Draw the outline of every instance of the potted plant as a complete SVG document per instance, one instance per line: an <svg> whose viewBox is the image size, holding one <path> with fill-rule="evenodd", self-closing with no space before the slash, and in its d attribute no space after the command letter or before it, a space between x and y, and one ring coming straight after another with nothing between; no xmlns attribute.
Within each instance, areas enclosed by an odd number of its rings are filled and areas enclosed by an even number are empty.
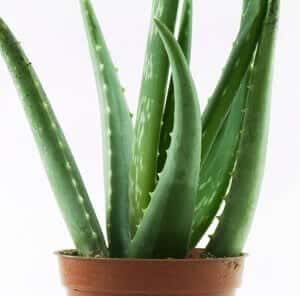
<svg viewBox="0 0 300 296"><path fill-rule="evenodd" d="M180 0L154 0L151 29L149 35L139 105L134 128L132 116L128 109L120 82L95 14L89 0L80 0L98 87L102 116L105 174L107 233L108 239L106 243L94 210L69 147L41 84L27 57L4 21L0 19L0 49L18 89L53 190L76 249L58 252L59 260L64 283L72 296L99 295L233 295L239 286L245 258L243 251L255 210L263 171L269 118L271 72L280 0L244 0L240 30L221 78L202 115L200 111L196 89L188 66L191 54L192 24L192 0L184 0L182 12L178 13ZM208 244L204 250L194 249L216 217L219 221L217 227ZM178 34L173 34L177 23L179 28Z"/></svg>

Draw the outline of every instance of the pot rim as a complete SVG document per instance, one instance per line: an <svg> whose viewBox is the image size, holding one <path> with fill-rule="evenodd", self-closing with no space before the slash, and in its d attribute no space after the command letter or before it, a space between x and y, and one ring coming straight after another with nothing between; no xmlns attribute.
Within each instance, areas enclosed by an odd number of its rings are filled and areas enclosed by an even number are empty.
<svg viewBox="0 0 300 296"><path fill-rule="evenodd" d="M167 262L195 262L199 261L204 262L230 262L238 260L242 260L248 257L250 255L244 252L241 256L233 257L208 257L204 258L200 257L193 257L181 259L173 258L158 259L144 258L122 258L100 257L91 257L75 255L76 249L62 249L64 250L55 251L54 254L59 257L67 259L79 260L88 261L96 261L109 262L107 261L116 262L160 262L158 263ZM204 250L200 248L195 248L194 250L200 253Z"/></svg>
<svg viewBox="0 0 300 296"><path fill-rule="evenodd" d="M201 258L200 255L203 249L194 249L191 253L190 257L183 259L158 259L118 258L84 257L76 256L75 250L63 250L55 253L58 258L63 284L69 291L69 295L85 295L89 294L102 295L157 295L179 295L232 295L233 291L240 287L245 263L245 255L239 257L229 258Z"/></svg>

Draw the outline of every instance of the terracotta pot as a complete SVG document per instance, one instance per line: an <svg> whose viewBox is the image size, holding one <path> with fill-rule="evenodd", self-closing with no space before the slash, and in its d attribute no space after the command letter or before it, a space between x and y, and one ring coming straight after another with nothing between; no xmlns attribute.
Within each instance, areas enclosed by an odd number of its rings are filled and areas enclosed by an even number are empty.
<svg viewBox="0 0 300 296"><path fill-rule="evenodd" d="M72 256L65 252L59 252L58 256L63 283L67 288L69 296L127 296L131 295L138 296L152 295L163 296L197 296L234 296L236 289L240 287L244 264L244 257L220 259L203 259L199 258L201 250L195 250L190 258L179 260L172 259L158 260L130 259L116 259L88 258Z"/></svg>

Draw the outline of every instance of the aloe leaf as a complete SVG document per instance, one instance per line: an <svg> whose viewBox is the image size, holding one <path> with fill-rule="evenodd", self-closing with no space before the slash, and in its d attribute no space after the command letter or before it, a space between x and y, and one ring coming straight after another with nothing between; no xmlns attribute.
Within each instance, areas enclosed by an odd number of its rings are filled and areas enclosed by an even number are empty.
<svg viewBox="0 0 300 296"><path fill-rule="evenodd" d="M243 0L243 7L242 8L244 13L246 13L246 11L248 7L250 0Z"/></svg>
<svg viewBox="0 0 300 296"><path fill-rule="evenodd" d="M231 174L234 168L236 153L244 120L244 113L248 88L250 76L249 69L242 82L230 109L229 113L206 158L202 163L196 205L194 215L192 232L190 248L193 248L200 241L215 217L221 205L231 181ZM241 26L241 30L246 20L245 15L247 6L245 4L242 11Z"/></svg>
<svg viewBox="0 0 300 296"><path fill-rule="evenodd" d="M159 150L158 164L157 171L161 172L164 166L167 156L166 152L170 145L171 139L170 135L172 131L174 122L174 88L173 83L171 78L170 82L167 96L165 109L164 111L161 130ZM178 42L189 64L191 57L192 32L193 10L193 0L185 0L182 12L180 27L179 29Z"/></svg>
<svg viewBox="0 0 300 296"><path fill-rule="evenodd" d="M208 104L202 117L203 125L202 159L204 162L207 157L210 150L227 116L238 89L251 61L253 52L255 48L261 32L262 23L266 12L268 0L252 0L249 4L244 17L244 22L232 49L231 53L220 80Z"/></svg>
<svg viewBox="0 0 300 296"><path fill-rule="evenodd" d="M195 246L205 233L207 229L215 217L220 207L222 202L226 197L226 193L231 181L231 175L233 171L236 159L236 155L244 119L246 106L249 81L249 74L247 74L242 83L234 101L229 114L220 133L217 137L206 161L201 167L200 178L194 214L191 241L190 246L191 250Z"/></svg>
<svg viewBox="0 0 300 296"><path fill-rule="evenodd" d="M169 73L169 64L166 53L157 31L153 24L151 24L145 60L144 70L139 103L136 121L135 134L135 138L133 148L133 159L131 167L129 191L130 201L130 216L132 237L136 231L136 228L143 216L143 209L147 208L150 200L150 192L152 192L156 184L157 158L159 144L162 116L165 103L166 90ZM153 0L153 7L152 18L156 17L166 24L172 32L175 26L179 0Z"/></svg>
<svg viewBox="0 0 300 296"><path fill-rule="evenodd" d="M90 1L86 0L81 0L82 14L84 19L91 52L98 89L102 118L102 129L104 149L104 153L106 196L107 229L110 253L110 257L126 257L130 240L129 215L129 202L128 197L129 169L131 157L133 129L131 117L124 96L124 94L106 44L98 21Z"/></svg>
<svg viewBox="0 0 300 296"><path fill-rule="evenodd" d="M254 63L248 96L248 104L245 116L245 120L243 128L238 151L230 189L226 202L226 206L219 224L206 249L207 254L219 257L239 256L241 254L249 233L255 211L261 183L263 175L263 169L265 162L265 155L268 132L269 113L270 105L270 88L272 77L272 64L274 52L279 10L279 0L272 0L269 4L267 15L265 20L262 35L258 47Z"/></svg>
<svg viewBox="0 0 300 296"><path fill-rule="evenodd" d="M183 6L182 13L179 30L178 38L178 42L188 62L190 62L191 58L192 40L193 18L193 0L185 0Z"/></svg>
<svg viewBox="0 0 300 296"><path fill-rule="evenodd" d="M242 9L243 13L242 15L241 22L243 25L243 22L245 18L249 3L250 3L250 0L243 0Z"/></svg>
<svg viewBox="0 0 300 296"><path fill-rule="evenodd" d="M104 256L108 255L101 229L79 172L66 140L39 80L36 74L24 52L12 33L2 19L0 19L0 49L17 87L27 116L29 121L53 190L60 208L79 254L87 256L100 255Z"/></svg>
<svg viewBox="0 0 300 296"><path fill-rule="evenodd" d="M197 94L192 77L190 73L188 64L180 47L173 35L163 23L156 19L155 22L167 52L170 61L174 83L175 99L175 106L174 129L166 163L152 196L149 206L146 210L142 221L131 244L130 253L130 257L155 258L164 258L169 257L182 258L187 255L198 179L200 169L201 129L201 117Z"/></svg>

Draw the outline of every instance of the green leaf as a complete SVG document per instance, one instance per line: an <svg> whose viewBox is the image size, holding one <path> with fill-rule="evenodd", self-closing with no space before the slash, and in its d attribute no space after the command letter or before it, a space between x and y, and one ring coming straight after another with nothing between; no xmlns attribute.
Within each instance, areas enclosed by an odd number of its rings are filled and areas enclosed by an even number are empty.
<svg viewBox="0 0 300 296"><path fill-rule="evenodd" d="M243 5L242 9L244 13L245 14L247 10L248 6L250 2L250 0L243 0Z"/></svg>
<svg viewBox="0 0 300 296"><path fill-rule="evenodd" d="M166 53L157 31L153 24L151 24L145 60L144 70L135 130L135 136L133 152L133 161L131 166L130 179L130 216L132 237L136 231L136 228L143 216L143 209L147 208L150 200L150 194L154 189L156 184L157 162L162 116L165 103L166 91L167 83L169 75L169 64ZM172 32L175 26L179 0L153 0L153 6L152 19L156 17L166 24Z"/></svg>
<svg viewBox="0 0 300 296"><path fill-rule="evenodd" d="M79 172L75 162L62 131L40 82L28 59L17 41L2 19L0 19L0 49L14 80L22 100L23 106L29 121L51 184L58 203L63 215L76 247L79 253L86 256L99 255L108 255L101 229Z"/></svg>
<svg viewBox="0 0 300 296"><path fill-rule="evenodd" d="M246 14L247 16L247 10L249 6L250 0L243 0L242 13L243 11L241 21L242 25L245 19Z"/></svg>
<svg viewBox="0 0 300 296"><path fill-rule="evenodd" d="M250 75L248 71L241 84L237 94L230 109L230 111L206 158L202 163L196 204L194 216L191 243L190 248L194 248L205 233L215 217L221 205L231 181L231 174L234 168L236 153L244 120L244 113L243 111L246 107L246 100L248 89ZM240 31L243 27L247 20L245 19L246 4L242 11L241 26Z"/></svg>
<svg viewBox="0 0 300 296"><path fill-rule="evenodd" d="M230 109L233 100L238 90L242 80L246 72L251 61L253 52L255 48L261 32L262 23L266 12L268 0L254 0L250 2L244 18L244 22L236 40L229 58L222 75L213 95L209 101L202 118L203 126L202 160L205 161L216 138L221 129Z"/></svg>
<svg viewBox="0 0 300 296"><path fill-rule="evenodd" d="M167 52L170 61L174 83L175 97L175 106L174 129L166 163L152 197L143 219L133 239L130 250L130 257L149 258L164 258L169 257L182 258L187 255L198 179L200 169L201 147L201 118L197 95L192 77L185 57L179 45L169 30L163 23L156 19L155 22Z"/></svg>
<svg viewBox="0 0 300 296"><path fill-rule="evenodd" d="M161 172L165 164L167 156L167 151L170 145L171 139L170 135L173 129L174 119L174 88L173 83L171 78L169 85L165 108L163 116L161 131L158 162L158 166L157 171ZM185 0L182 12L180 27L179 29L178 42L189 64L191 57L192 31L192 24L193 16L192 18L193 10L193 4L192 0Z"/></svg>
<svg viewBox="0 0 300 296"><path fill-rule="evenodd" d="M227 199L225 209L216 231L206 249L207 254L219 257L224 257L239 256L242 252L251 227L259 193L260 187L262 181L268 132L270 101L270 88L272 77L272 65L274 52L279 10L279 0L273 0L269 2L268 12L264 24L262 35L259 43L255 59L248 95L248 105L245 116L245 120L240 141L232 183Z"/></svg>
<svg viewBox="0 0 300 296"><path fill-rule="evenodd" d="M99 94L102 118L102 128L103 132L105 175L106 195L107 229L110 253L110 257L126 257L128 250L130 239L129 214L129 201L128 197L129 179L129 169L131 157L133 129L131 117L124 96L123 90L120 83L96 16L91 4L89 0L81 0L82 14L84 19L90 47Z"/></svg>
<svg viewBox="0 0 300 296"><path fill-rule="evenodd" d="M226 120L222 129L217 137L206 161L201 167L200 178L194 215L190 248L194 248L205 233L215 217L220 207L223 200L225 199L227 190L230 184L232 172L233 173L239 141L244 120L249 81L249 73L243 80L239 90L231 108L230 112Z"/></svg>

